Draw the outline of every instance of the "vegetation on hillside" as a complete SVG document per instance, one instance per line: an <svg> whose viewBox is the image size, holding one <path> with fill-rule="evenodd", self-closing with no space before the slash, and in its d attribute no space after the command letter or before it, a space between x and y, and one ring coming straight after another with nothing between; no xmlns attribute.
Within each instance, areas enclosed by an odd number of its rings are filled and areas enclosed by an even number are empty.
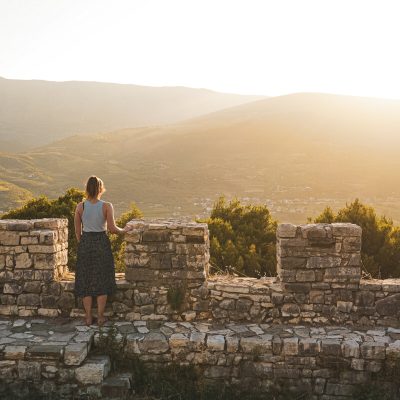
<svg viewBox="0 0 400 400"><path fill-rule="evenodd" d="M275 248L277 223L271 216L267 207L263 205L244 205L237 198L228 202L222 195L214 204L210 217L202 222L208 222L210 235L210 252L211 272L226 271L252 277L271 276L276 275L276 253Z"/></svg>
<svg viewBox="0 0 400 400"><path fill-rule="evenodd" d="M84 199L85 193L79 189L73 188L69 188L64 194L56 199L50 200L46 196L42 196L29 200L21 207L10 211L2 215L0 219L25 219L48 218L68 218L68 266L70 271L75 271L77 248L77 244L74 227L74 217L77 204ZM124 245L122 235L112 234L110 239L115 261L116 272L124 271L123 258ZM131 203L129 210L124 213L116 220L116 224L121 227L125 226L126 222L134 218L140 218L142 214L135 204Z"/></svg>
<svg viewBox="0 0 400 400"><path fill-rule="evenodd" d="M309 218L309 222L323 223L342 222L347 222L359 225L362 229L362 248L361 252L364 271L373 278L384 278L400 277L400 227L394 225L392 220L384 216L378 216L372 207L362 204L357 198L356 200L342 208L335 214L330 207L326 207L322 213L313 220Z"/></svg>

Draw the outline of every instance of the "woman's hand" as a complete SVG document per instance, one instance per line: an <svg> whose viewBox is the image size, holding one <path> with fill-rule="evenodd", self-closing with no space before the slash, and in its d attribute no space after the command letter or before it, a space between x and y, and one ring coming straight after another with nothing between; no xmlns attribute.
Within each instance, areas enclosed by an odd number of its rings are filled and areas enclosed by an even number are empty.
<svg viewBox="0 0 400 400"><path fill-rule="evenodd" d="M123 232L125 233L132 230L133 228L133 226L132 225L128 225L128 224L123 228Z"/></svg>

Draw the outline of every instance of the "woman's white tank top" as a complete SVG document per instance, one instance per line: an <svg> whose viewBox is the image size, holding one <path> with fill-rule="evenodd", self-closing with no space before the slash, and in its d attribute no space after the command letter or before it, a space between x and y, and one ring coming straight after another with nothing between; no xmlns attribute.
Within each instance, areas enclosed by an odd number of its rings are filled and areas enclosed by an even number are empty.
<svg viewBox="0 0 400 400"><path fill-rule="evenodd" d="M103 205L104 201L99 200L94 204L87 200L85 200L83 204L83 213L82 217L83 229L84 232L97 232L106 231L106 220L103 214Z"/></svg>

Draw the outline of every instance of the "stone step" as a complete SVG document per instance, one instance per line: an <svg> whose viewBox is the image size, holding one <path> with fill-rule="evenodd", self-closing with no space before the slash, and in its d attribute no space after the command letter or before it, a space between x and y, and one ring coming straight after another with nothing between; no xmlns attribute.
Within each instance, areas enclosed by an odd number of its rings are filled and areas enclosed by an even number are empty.
<svg viewBox="0 0 400 400"><path fill-rule="evenodd" d="M12 321L1 321L0 328L0 360L15 360L51 362L58 366L80 366L89 353L94 342L95 329L77 324L75 320L66 322L60 321L54 322L36 319L30 320L19 319Z"/></svg>
<svg viewBox="0 0 400 400"><path fill-rule="evenodd" d="M75 369L75 379L80 383L84 385L97 384L101 384L110 372L111 364L109 356L105 355L89 355L83 363L83 364Z"/></svg>
<svg viewBox="0 0 400 400"><path fill-rule="evenodd" d="M133 376L131 373L124 372L126 373L119 373L111 375L104 380L101 387L101 392L103 397L109 400L120 400L125 399L129 396L135 393L132 386Z"/></svg>

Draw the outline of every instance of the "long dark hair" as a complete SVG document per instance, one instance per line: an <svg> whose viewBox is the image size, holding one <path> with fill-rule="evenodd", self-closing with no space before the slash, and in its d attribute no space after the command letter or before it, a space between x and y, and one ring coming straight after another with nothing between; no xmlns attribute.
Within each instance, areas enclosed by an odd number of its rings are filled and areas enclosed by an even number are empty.
<svg viewBox="0 0 400 400"><path fill-rule="evenodd" d="M97 198L98 195L105 192L105 189L104 184L102 180L96 176L90 176L87 181L86 186L86 197L89 198Z"/></svg>

